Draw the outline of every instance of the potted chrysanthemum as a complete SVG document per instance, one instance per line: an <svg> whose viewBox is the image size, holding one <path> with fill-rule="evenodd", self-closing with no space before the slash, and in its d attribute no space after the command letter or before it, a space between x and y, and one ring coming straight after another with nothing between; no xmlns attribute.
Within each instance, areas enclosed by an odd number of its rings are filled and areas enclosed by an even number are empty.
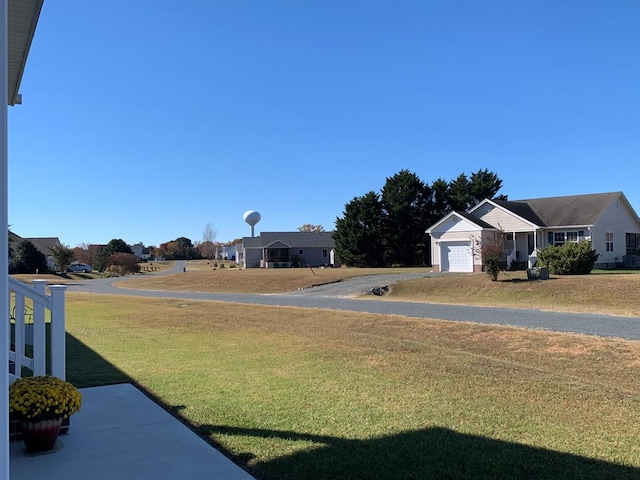
<svg viewBox="0 0 640 480"><path fill-rule="evenodd" d="M78 389L70 383L53 376L35 376L21 378L9 386L9 410L11 417L19 421L22 438L28 452L34 452L50 450L54 447L64 419L79 411L81 407L82 397Z"/></svg>

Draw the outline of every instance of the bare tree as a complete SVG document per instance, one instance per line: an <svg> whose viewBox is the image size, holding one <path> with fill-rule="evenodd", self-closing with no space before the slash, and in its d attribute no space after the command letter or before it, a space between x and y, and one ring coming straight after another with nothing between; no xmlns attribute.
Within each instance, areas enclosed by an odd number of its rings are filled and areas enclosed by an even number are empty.
<svg viewBox="0 0 640 480"><path fill-rule="evenodd" d="M310 232L317 233L324 232L325 230L323 226L319 224L317 225L309 224L305 224L299 227L298 226L298 231L303 232Z"/></svg>
<svg viewBox="0 0 640 480"><path fill-rule="evenodd" d="M208 259L213 259L216 253L217 245L214 243L217 236L217 231L213 227L211 223L207 223L203 232L202 237L203 241L199 245L198 247L202 256Z"/></svg>

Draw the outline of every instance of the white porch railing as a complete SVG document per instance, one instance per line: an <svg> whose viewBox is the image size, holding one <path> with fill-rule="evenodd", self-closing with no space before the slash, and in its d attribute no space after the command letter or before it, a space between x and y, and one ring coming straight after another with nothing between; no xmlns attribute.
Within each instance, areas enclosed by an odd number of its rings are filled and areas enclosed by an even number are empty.
<svg viewBox="0 0 640 480"><path fill-rule="evenodd" d="M66 285L49 285L49 294L45 293L47 280L33 280L33 287L9 277L10 300L13 305L11 309L11 333L9 353L9 383L12 383L23 375L23 368L29 369L34 376L51 375L66 380L65 299ZM47 330L50 336L47 340ZM47 329L47 322L51 326Z"/></svg>
<svg viewBox="0 0 640 480"><path fill-rule="evenodd" d="M515 262L517 258L517 254L515 249L511 249L506 252L506 257L507 269L511 269L511 265Z"/></svg>

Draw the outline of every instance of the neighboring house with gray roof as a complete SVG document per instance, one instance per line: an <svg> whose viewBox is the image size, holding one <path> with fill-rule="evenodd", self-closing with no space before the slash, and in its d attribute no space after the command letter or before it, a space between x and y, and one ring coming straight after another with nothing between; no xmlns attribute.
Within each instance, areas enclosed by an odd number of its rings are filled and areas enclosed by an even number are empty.
<svg viewBox="0 0 640 480"><path fill-rule="evenodd" d="M263 232L257 237L243 237L242 242L236 246L237 251L236 262L244 268L268 268L320 266L339 266L335 257L335 243L331 232Z"/></svg>
<svg viewBox="0 0 640 480"><path fill-rule="evenodd" d="M23 238L10 231L9 232L9 247L15 250L22 241L27 240L31 242L35 247L39 251L45 256L48 268L52 271L57 271L57 267L50 247L58 246L62 245L58 237L45 237Z"/></svg>
<svg viewBox="0 0 640 480"><path fill-rule="evenodd" d="M640 219L622 192L541 198L510 201L485 199L468 212L452 212L426 230L431 236L432 264L435 271L479 272L483 268L478 246L484 243L495 241L499 235L504 235L503 246L504 260L510 265L531 265L536 259L536 251L551 244L557 246L586 239L590 240L599 257L595 266L599 268L613 268L623 266L640 266Z"/></svg>

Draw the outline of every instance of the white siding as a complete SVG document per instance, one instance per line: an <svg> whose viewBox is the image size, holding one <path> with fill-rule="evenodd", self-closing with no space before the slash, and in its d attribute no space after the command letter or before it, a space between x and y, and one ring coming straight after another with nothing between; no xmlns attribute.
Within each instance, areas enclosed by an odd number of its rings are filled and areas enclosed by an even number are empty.
<svg viewBox="0 0 640 480"><path fill-rule="evenodd" d="M480 206L475 210L471 214L477 217L503 231L508 232L530 232L533 230L533 226L510 213L510 212L487 203Z"/></svg>
<svg viewBox="0 0 640 480"><path fill-rule="evenodd" d="M592 228L592 247L599 253L599 257L596 263L609 263L622 262L622 258L626 253L626 233L640 233L640 221L626 202L621 195L618 200L612 203L605 211L603 215ZM614 236L614 252L606 252L606 242L605 238L606 232L613 232Z"/></svg>
<svg viewBox="0 0 640 480"><path fill-rule="evenodd" d="M431 232L432 236L437 236L448 233L453 232L470 232L477 231L479 227L471 222L465 219L455 216L451 216L438 226L437 230Z"/></svg>

